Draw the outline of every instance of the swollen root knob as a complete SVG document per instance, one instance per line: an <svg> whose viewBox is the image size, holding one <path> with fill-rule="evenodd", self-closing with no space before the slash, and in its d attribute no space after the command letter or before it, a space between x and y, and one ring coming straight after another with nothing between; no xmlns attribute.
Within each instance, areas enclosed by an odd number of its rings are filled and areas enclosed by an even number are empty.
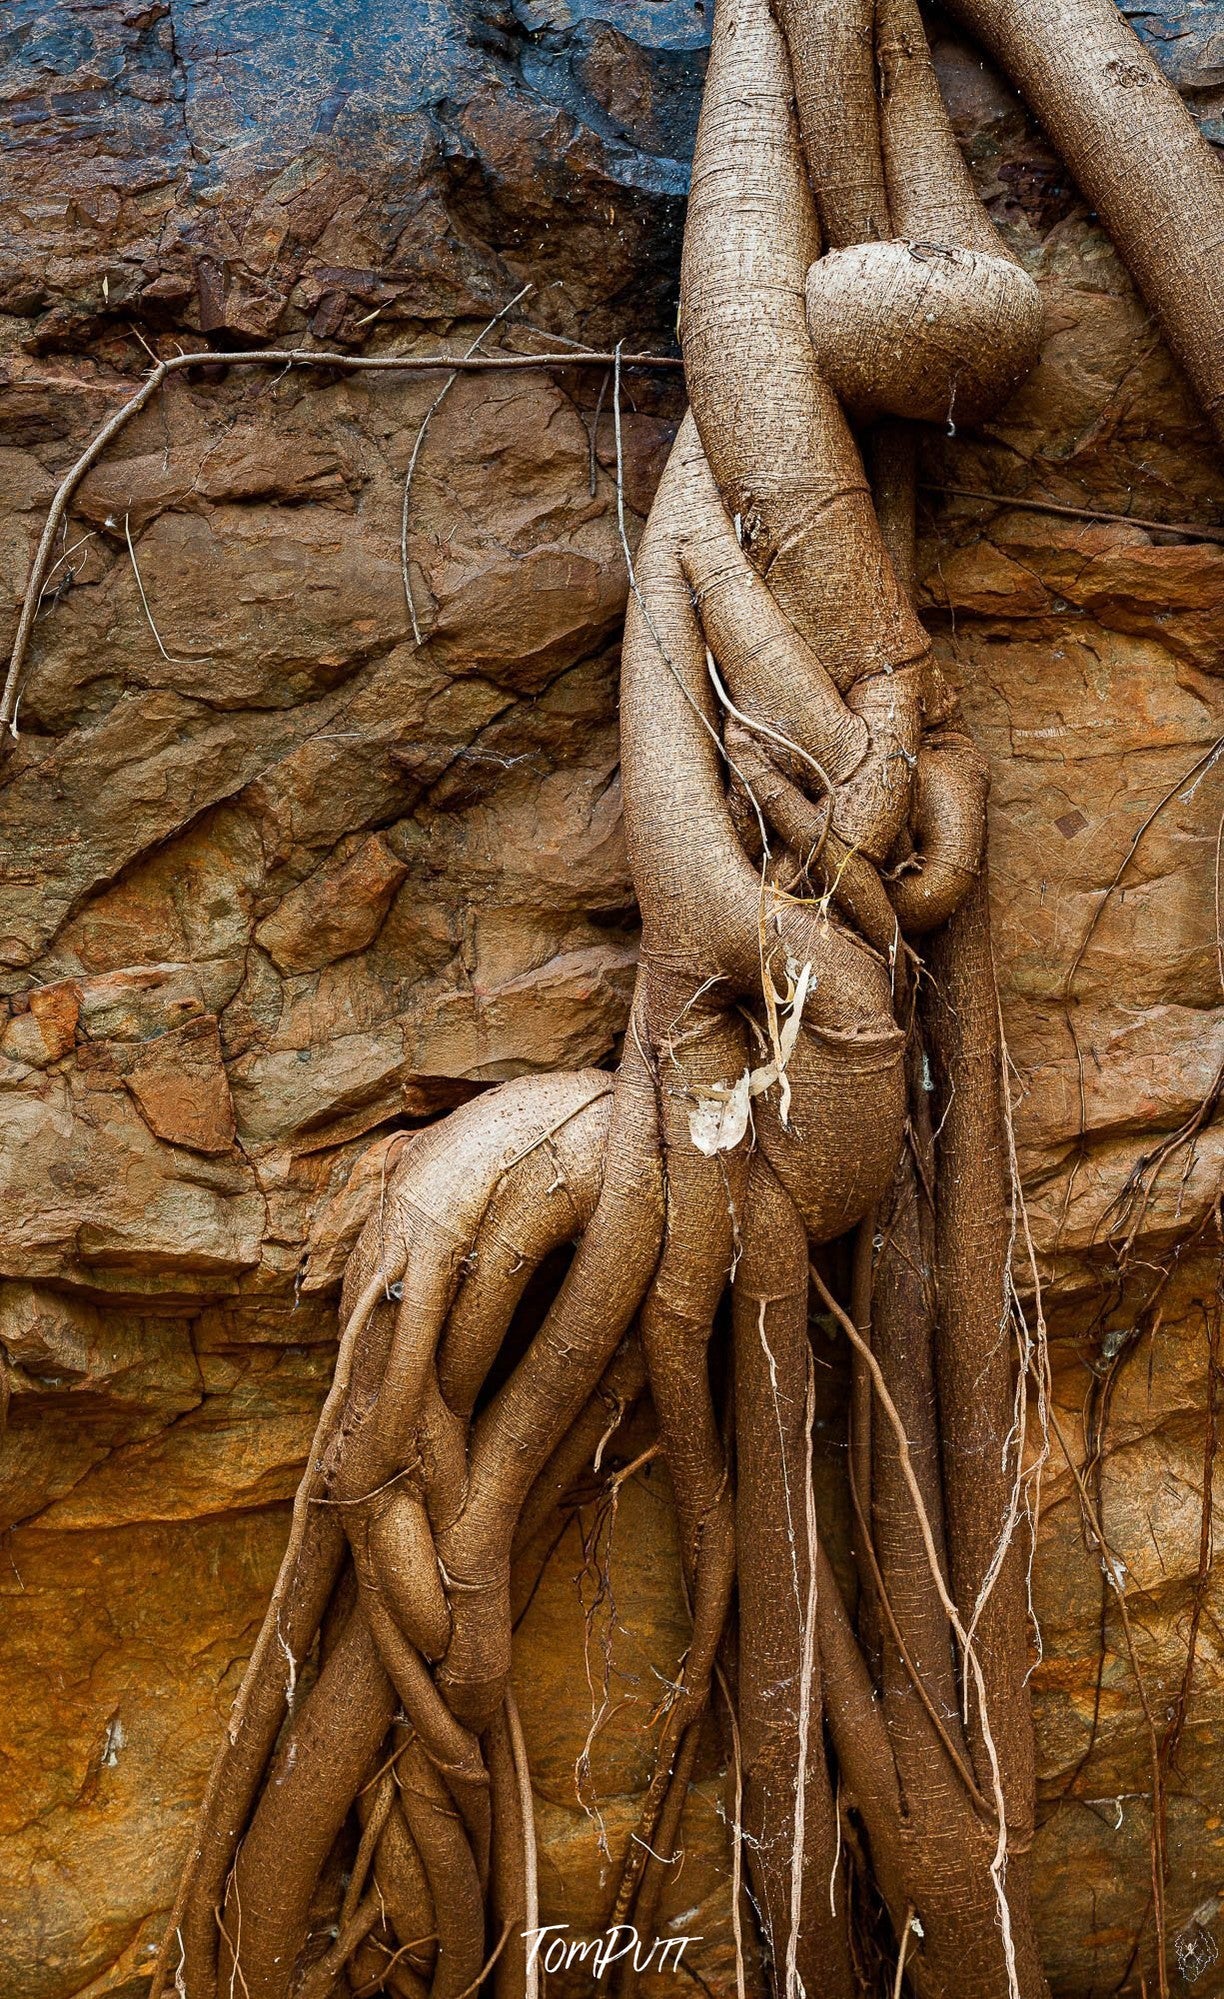
<svg viewBox="0 0 1224 1999"><path fill-rule="evenodd" d="M866 242L827 254L809 268L806 285L808 324L819 370L844 404L858 419L888 415L930 422L976 422L1003 400L1032 367L1040 347L1043 317L1039 290L1024 270L1006 258L957 247L904 241Z"/></svg>
<svg viewBox="0 0 1224 1999"><path fill-rule="evenodd" d="M423 1504L411 1493L398 1493L369 1528L369 1549L379 1586L401 1630L426 1658L437 1661L445 1655L451 1639L451 1618L439 1572L431 1530Z"/></svg>
<svg viewBox="0 0 1224 1999"><path fill-rule="evenodd" d="M814 1244L830 1241L854 1225L877 1201L891 1179L904 1134L906 1105L903 1065L904 1034L889 1021L877 1020L846 1034L807 1026L800 1031L786 1068L792 1094L787 1125L782 1125L775 1100L767 1097L757 1108L756 1125L761 1149Z"/></svg>
<svg viewBox="0 0 1224 1999"><path fill-rule="evenodd" d="M889 884L889 896L904 935L924 934L947 921L958 907L981 870L986 830L986 803L989 784L987 764L971 742L957 734L931 734L919 754L915 803L912 822L916 850L912 859L902 864Z"/></svg>

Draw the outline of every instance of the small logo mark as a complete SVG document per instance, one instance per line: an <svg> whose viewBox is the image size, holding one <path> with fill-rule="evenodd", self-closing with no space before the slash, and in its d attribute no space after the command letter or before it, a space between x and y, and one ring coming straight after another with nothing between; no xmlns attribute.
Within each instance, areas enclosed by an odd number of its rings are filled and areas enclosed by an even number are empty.
<svg viewBox="0 0 1224 1999"><path fill-rule="evenodd" d="M702 1937L682 1936L644 1940L634 1925L614 1925L601 1935L584 1939L567 1936L569 1924L550 1924L521 1932L528 1945L527 1971L532 1971L538 1962L549 1975L579 1967L587 1970L595 1984L603 1981L611 1967L631 1956L635 1972L677 1970L689 1945L702 1942Z"/></svg>

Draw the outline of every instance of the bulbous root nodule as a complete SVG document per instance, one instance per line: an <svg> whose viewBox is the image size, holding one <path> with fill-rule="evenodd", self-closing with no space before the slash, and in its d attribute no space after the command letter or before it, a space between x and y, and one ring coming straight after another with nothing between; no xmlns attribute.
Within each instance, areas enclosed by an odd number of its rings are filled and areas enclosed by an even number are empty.
<svg viewBox="0 0 1224 1999"><path fill-rule="evenodd" d="M979 421L1032 367L1042 335L1037 288L995 233L952 138L914 0L776 0L719 0L684 242L681 329L691 398L631 571L621 698L623 805L643 928L640 970L620 1068L503 1083L405 1144L349 1263L337 1367L295 1505L288 1549L206 1798L153 1989L194 1999L318 1999L335 1990L437 1999L536 1999L524 1932L539 1921L531 1788L512 1689L515 1555L536 1538L648 1385L675 1496L693 1632L679 1682L660 1721L655 1772L606 1915L653 1923L715 1679L728 1690L752 1905L774 1990L846 1999L862 1990L864 1869L874 1877L875 1951L905 1947L905 1975L923 1999L1038 1999L1044 1988L1027 1899L1034 1774L1016 1521L1003 1091L984 871L986 772L913 608L914 423ZM1224 234L1224 201L1189 119L1106 0L951 0L1017 78L1111 227L1217 421L1224 290L1193 261L1194 230ZM812 1308L852 1350L848 1462L859 1592L849 1606L828 1558L816 1498ZM530 1286L562 1251L569 1259L545 1311L523 1319ZM709 1346L729 1293L730 1370L711 1370ZM1144 234L1155 181L1182 236Z"/></svg>

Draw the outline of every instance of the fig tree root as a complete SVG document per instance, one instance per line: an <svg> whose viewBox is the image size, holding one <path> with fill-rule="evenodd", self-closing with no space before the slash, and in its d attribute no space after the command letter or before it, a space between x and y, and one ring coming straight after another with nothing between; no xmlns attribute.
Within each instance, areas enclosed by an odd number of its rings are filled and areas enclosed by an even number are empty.
<svg viewBox="0 0 1224 1999"><path fill-rule="evenodd" d="M985 866L986 772L912 605L916 424L978 422L1024 377L1041 345L1041 301L978 201L947 120L914 0L719 1L683 250L681 332L691 400L632 566L620 705L625 819L643 929L639 974L620 1068L507 1082L406 1143L347 1269L336 1372L301 1485L280 1576L211 1780L153 1989L194 1999L321 1999L332 1992L533 1999L540 1979L523 1937L538 1920L530 1778L512 1693L512 1551L543 1527L647 1382L675 1496L692 1631L681 1675L659 1723L655 1770L608 1906L589 1919L654 1921L714 1683L729 1697L748 1884L768 1976L781 1999L837 1999L906 1985L925 1999L1036 1999L1045 1990L1027 1893L1034 1796L1020 1515L1008 1153ZM1224 201L1205 143L1107 0L953 0L1033 102L1115 236L1215 418L1221 411ZM847 1455L857 1587L834 1575L814 1484L813 1310L839 1331L852 1355ZM561 1251L569 1262L530 1338L518 1308ZM714 1327L729 1328L730 1367L709 1365Z"/></svg>

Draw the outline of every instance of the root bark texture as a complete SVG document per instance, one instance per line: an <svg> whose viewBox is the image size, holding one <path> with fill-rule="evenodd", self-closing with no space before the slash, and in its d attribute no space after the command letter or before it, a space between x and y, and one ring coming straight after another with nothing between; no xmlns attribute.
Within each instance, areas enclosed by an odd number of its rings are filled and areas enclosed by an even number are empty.
<svg viewBox="0 0 1224 1999"><path fill-rule="evenodd" d="M693 1631L681 1675L659 1718L655 1771L602 1920L655 1921L714 1684L724 1691L735 1772L735 1880L743 1871L769 1977L781 1999L855 1999L882 1962L886 1989L937 1999L1038 1999L1045 1989L1028 1901L1034 1791L1020 1502L1007 1135L985 872L986 772L912 605L916 424L977 422L1026 374L1041 344L1040 299L978 201L950 130L913 0L719 0L683 250L681 331L691 399L631 571L621 698L624 811L643 928L640 970L620 1069L528 1078L493 1089L405 1145L345 1277L339 1362L300 1489L282 1570L218 1759L172 1915L153 1998L321 1999L330 1992L535 1999L539 1972L523 1938L539 1921L531 1778L513 1692L511 1554L541 1532L647 1385L674 1491ZM1217 422L1224 407L1224 197L1205 144L1108 0L949 0L1014 77L1107 223ZM835 1573L816 1501L812 1313L851 1349L847 1463L856 1574ZM569 1249L566 1273L528 1339L520 1308L542 1264Z"/></svg>

